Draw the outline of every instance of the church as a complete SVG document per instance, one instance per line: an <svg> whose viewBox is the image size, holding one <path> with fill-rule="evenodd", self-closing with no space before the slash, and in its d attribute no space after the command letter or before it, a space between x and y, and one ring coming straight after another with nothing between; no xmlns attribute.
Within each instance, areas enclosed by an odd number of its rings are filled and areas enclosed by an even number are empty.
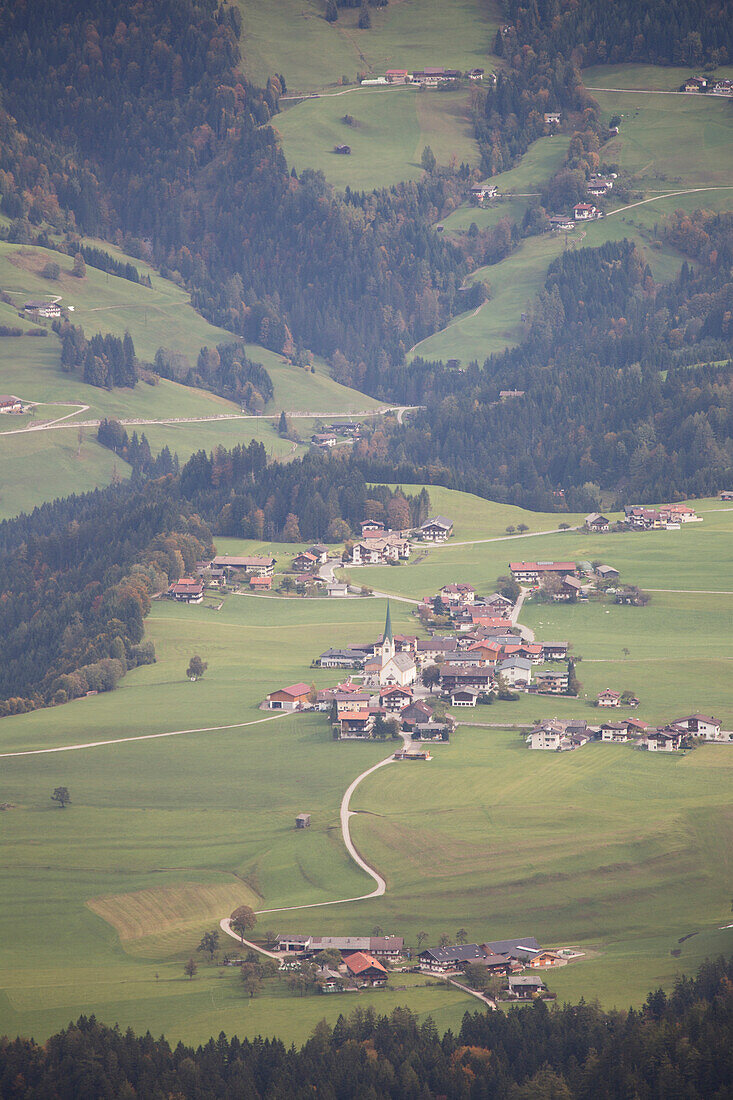
<svg viewBox="0 0 733 1100"><path fill-rule="evenodd" d="M367 678L381 687L397 685L403 687L407 687L415 681L417 674L417 668L414 659L410 654L403 652L397 652L391 622L390 606L388 601L384 633L382 639L375 646L375 655L365 666L365 674Z"/></svg>

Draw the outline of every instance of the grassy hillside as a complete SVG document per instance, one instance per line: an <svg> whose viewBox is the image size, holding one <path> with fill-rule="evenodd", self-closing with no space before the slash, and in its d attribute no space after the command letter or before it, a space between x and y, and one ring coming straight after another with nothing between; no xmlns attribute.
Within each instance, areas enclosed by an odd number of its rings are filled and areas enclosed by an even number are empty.
<svg viewBox="0 0 733 1100"><path fill-rule="evenodd" d="M358 9L340 9L338 23L330 24L324 20L324 5L317 0L282 0L274 6L259 0L237 0L243 19L242 48L245 69L250 79L263 84L275 72L284 73L289 89L297 92L314 91L337 83L343 76L353 82L359 72L383 73L388 68L416 68L433 65L466 69L486 66L498 25L500 7L492 0L457 0L449 5L433 0L401 0L382 9L371 9L372 28L368 30L358 30Z"/></svg>
<svg viewBox="0 0 733 1100"><path fill-rule="evenodd" d="M600 65L589 67L583 70L583 80L587 87L593 90L600 89L636 89L654 91L677 91L685 80L692 75L698 75L698 71L690 67L670 66L660 66L632 63L612 65ZM710 72L706 72L706 76L721 79L733 77L733 66L720 66Z"/></svg>
<svg viewBox="0 0 733 1100"><path fill-rule="evenodd" d="M305 168L321 169L329 181L339 188L350 187L354 190L367 190L422 176L421 157L424 146L430 145L440 165L447 165L454 156L458 163L478 164L478 148L473 135L468 91L446 92L421 92L407 86L387 89L361 88L346 94L302 101L276 118L274 124L281 137L286 160L300 172ZM351 149L351 155L335 154L334 146L346 143ZM357 121L358 126L345 125L341 119L348 113Z"/></svg>

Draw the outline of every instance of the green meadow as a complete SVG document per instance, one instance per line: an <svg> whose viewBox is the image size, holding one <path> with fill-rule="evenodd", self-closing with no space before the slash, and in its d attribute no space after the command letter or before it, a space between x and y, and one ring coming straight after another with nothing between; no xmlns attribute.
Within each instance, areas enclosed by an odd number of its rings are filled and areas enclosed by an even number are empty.
<svg viewBox="0 0 733 1100"><path fill-rule="evenodd" d="M353 84L358 73L383 74L389 68L418 68L435 65L466 70L476 67L492 68L490 55L500 16L499 7L493 0L455 0L449 6L436 0L405 0L370 10L372 26L369 30L358 30L358 9L340 9L337 23L329 24L324 18L324 5L317 0L281 0L276 4L264 4L259 0L237 0L243 19L241 46L248 78L262 84L274 73L283 73L290 92L309 92L338 84L344 78Z"/></svg>
<svg viewBox="0 0 733 1100"><path fill-rule="evenodd" d="M273 123L282 140L283 151L289 164L299 172L306 168L322 170L329 181L340 189L369 190L419 178L424 174L421 165L422 150L429 144L439 165L447 166L453 157L457 163L478 164L479 156L471 119L469 91L465 90L453 92L421 91L404 86L390 88L361 88L352 94L305 100L279 114ZM350 146L351 155L335 154L334 147L343 144ZM342 120L347 113L357 124L348 126Z"/></svg>
<svg viewBox="0 0 733 1100"><path fill-rule="evenodd" d="M216 594L197 607L156 602L146 624L158 663L130 672L116 691L1 722L0 753L176 734L59 753L2 758L0 800L4 803L0 884L0 1031L44 1037L83 1011L115 1023L197 1042L220 1030L301 1040L321 1017L331 1020L355 1003L387 1009L400 1002L453 1028L471 1003L456 990L394 976L390 991L360 995L358 1001L291 996L277 979L252 1002L243 997L235 970L208 965L196 951L201 934L242 901L263 909L318 903L369 892L371 884L343 849L337 812L343 792L355 776L390 753L390 745L332 742L324 715L276 716L257 709L263 697L276 686L303 680L321 686L337 682L338 673L308 667L322 649L377 638L384 624L385 599L333 601ZM526 698L455 713L461 723L450 745L436 747L426 766L391 766L370 776L353 796L352 834L361 852L387 878L387 895L377 900L261 916L257 930L365 933L377 925L415 945L418 930L433 940L464 927L472 940L534 934L547 945L578 945L585 957L547 978L558 995L625 1007L712 953L730 948L729 913L731 747L710 745L670 760L625 747L594 744L569 754L529 753L518 731L493 728L556 715L600 719L587 700L606 685L638 692L640 718L659 722L700 708L733 723L730 659L724 644L733 616L731 588L733 512L712 501L697 503L704 522L673 532L599 536L553 531L560 516L535 514L431 486L431 509L452 516L457 532L447 546L421 549L407 566L351 570L354 580L412 599L452 580L470 581L484 593L515 558L601 559L620 568L623 579L657 591L647 608L526 603L520 620L546 640L568 640L579 657L580 700ZM299 547L219 539L219 552L273 552L281 570ZM395 631L416 631L412 605L394 599L391 610ZM210 665L203 681L188 683L184 668L195 651ZM537 534L521 540L501 538L505 526L524 522ZM69 787L73 804L61 812L48 796L61 783ZM293 817L304 809L313 815L310 831L295 831ZM183 963L193 954L201 965L192 982L183 978Z"/></svg>
<svg viewBox="0 0 733 1100"><path fill-rule="evenodd" d="M692 68L676 66L658 66L646 64L629 63L625 64L591 66L583 70L583 81L590 90L606 89L659 91L676 92L690 76L702 74ZM706 70L705 74L708 78L721 79L733 77L733 66L720 66L710 72Z"/></svg>

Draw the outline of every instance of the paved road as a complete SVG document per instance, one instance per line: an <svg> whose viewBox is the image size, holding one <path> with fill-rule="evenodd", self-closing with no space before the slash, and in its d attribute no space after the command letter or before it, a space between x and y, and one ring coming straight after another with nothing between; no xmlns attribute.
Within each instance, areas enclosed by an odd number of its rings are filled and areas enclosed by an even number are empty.
<svg viewBox="0 0 733 1100"><path fill-rule="evenodd" d="M659 201L666 198L702 192L733 189L733 185L721 185L723 186L705 187L700 187L670 192L662 193L627 205L609 212L605 216L606 219L614 216L633 208L649 203Z"/></svg>
<svg viewBox="0 0 733 1100"><path fill-rule="evenodd" d="M437 543L430 547L436 550L450 548L475 545L544 536L558 534L563 534L569 531L576 531L582 529L580 526L570 526L563 529L554 529L542 531L512 534L481 539L461 541L457 542L452 540L449 540L443 543Z"/></svg>
<svg viewBox="0 0 733 1100"><path fill-rule="evenodd" d="M449 983L463 992L476 998L483 1002L489 1008L495 1012L497 1009L496 1002L486 995L467 986L452 978L448 978Z"/></svg>
<svg viewBox="0 0 733 1100"><path fill-rule="evenodd" d="M238 933L234 932L231 928L231 922L230 918L223 918L220 922L220 927L224 933L230 936L240 944L281 963L283 956L268 950L247 939L241 939Z"/></svg>

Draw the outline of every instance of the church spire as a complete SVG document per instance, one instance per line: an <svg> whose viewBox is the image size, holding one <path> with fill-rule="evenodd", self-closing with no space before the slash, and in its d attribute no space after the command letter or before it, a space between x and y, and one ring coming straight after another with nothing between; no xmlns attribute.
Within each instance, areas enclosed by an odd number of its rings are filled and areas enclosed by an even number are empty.
<svg viewBox="0 0 733 1100"><path fill-rule="evenodd" d="M393 646L394 640L391 621L390 604L388 599L387 604L387 608L385 626L383 638L383 644L389 641Z"/></svg>

